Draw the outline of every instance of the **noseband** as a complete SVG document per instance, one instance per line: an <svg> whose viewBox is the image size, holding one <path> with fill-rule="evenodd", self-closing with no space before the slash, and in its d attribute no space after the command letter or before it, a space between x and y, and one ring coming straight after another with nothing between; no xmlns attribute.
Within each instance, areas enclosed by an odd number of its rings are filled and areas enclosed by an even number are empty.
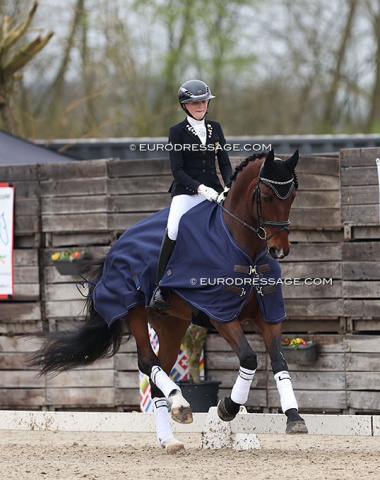
<svg viewBox="0 0 380 480"><path fill-rule="evenodd" d="M261 176L263 165L262 165L259 173L257 185L252 194L251 207L256 199L257 228L245 222L236 216L222 205L218 204L222 209L226 213L252 231L256 233L261 240L269 241L273 237L282 231L290 231L290 220L282 221L278 221L264 220L262 215L260 183L265 184L273 190L277 198L284 200L288 198L294 189L297 189L298 185L297 178L294 172L291 179L283 182L272 180ZM288 191L284 197L279 193L277 188L282 185L289 185ZM277 231L268 236L268 235L264 227L267 227L277 229Z"/></svg>

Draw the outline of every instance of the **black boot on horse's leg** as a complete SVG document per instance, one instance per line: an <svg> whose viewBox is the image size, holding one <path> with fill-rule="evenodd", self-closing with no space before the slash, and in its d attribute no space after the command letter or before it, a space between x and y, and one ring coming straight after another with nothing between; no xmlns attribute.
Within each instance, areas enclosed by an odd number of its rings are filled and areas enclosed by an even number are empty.
<svg viewBox="0 0 380 480"><path fill-rule="evenodd" d="M163 240L161 246L158 262L156 276L156 286L149 304L149 307L160 311L164 310L168 310L170 307L170 290L164 287L161 288L159 285L161 279L165 272L165 269L173 251L176 242L168 238L167 229L166 228Z"/></svg>

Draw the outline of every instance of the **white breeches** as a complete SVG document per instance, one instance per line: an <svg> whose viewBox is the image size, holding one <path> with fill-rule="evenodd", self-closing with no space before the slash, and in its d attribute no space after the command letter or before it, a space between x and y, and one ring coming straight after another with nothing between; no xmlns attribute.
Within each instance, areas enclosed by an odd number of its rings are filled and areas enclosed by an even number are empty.
<svg viewBox="0 0 380 480"><path fill-rule="evenodd" d="M178 228L179 222L182 216L193 207L206 200L202 195L198 194L194 195L190 195L182 194L173 197L171 203L167 226L168 232L168 237L173 241L177 239L178 233Z"/></svg>

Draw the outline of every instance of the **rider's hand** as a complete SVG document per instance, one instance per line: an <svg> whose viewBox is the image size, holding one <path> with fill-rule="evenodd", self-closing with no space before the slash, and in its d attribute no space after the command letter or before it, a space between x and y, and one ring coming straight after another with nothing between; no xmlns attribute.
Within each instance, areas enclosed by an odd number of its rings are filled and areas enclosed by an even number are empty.
<svg viewBox="0 0 380 480"><path fill-rule="evenodd" d="M204 196L207 200L212 201L216 201L219 195L217 191L211 188L206 186L203 184L201 184L198 188L198 193Z"/></svg>
<svg viewBox="0 0 380 480"><path fill-rule="evenodd" d="M217 203L219 203L225 200L227 195L227 193L229 190L229 188L225 187L223 192L219 194L217 199Z"/></svg>

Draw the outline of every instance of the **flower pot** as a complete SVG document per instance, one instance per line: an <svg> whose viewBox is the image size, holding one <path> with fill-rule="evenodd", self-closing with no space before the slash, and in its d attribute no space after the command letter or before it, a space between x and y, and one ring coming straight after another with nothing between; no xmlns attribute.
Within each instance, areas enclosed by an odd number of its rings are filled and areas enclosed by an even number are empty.
<svg viewBox="0 0 380 480"><path fill-rule="evenodd" d="M316 361L317 357L317 345L314 341L308 345L286 346L282 346L283 353L287 362L300 365L308 365L312 364Z"/></svg>
<svg viewBox="0 0 380 480"><path fill-rule="evenodd" d="M84 259L75 260L69 261L71 260L57 260L53 261L54 266L61 275L77 275L83 272L84 268L88 264L89 258L82 258Z"/></svg>
<svg viewBox="0 0 380 480"><path fill-rule="evenodd" d="M209 408L218 404L218 393L221 382L209 380L205 380L198 384L188 381L184 381L176 382L181 389L183 396L189 402L193 412L208 412Z"/></svg>

